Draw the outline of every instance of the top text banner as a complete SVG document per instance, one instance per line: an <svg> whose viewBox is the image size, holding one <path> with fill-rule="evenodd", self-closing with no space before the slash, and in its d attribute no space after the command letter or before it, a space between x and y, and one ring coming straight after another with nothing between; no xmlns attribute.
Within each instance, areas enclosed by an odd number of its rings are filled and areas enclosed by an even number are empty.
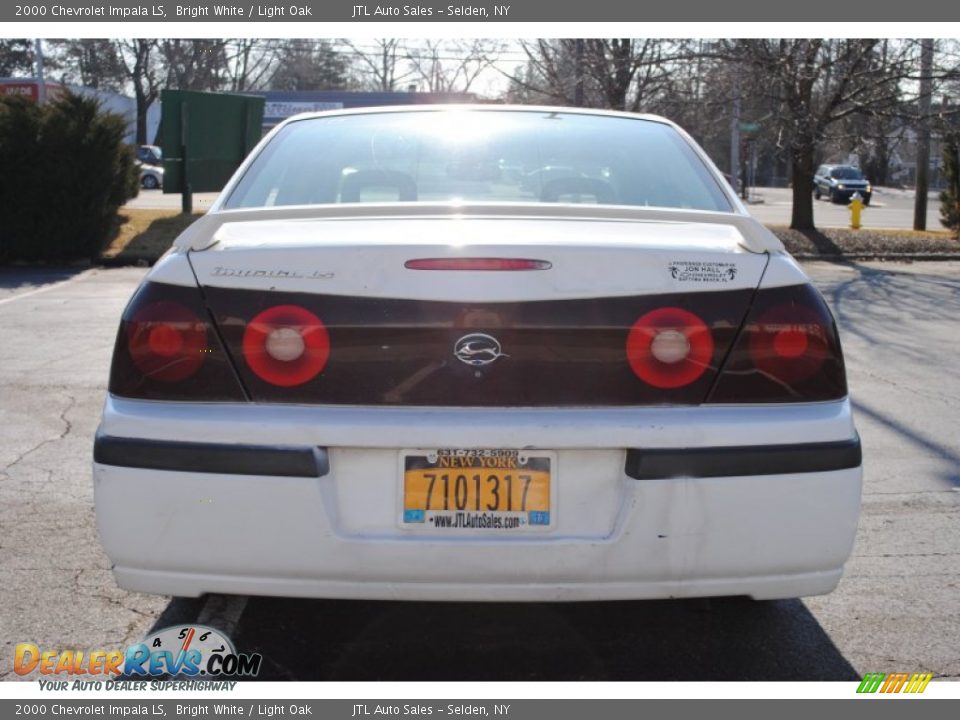
<svg viewBox="0 0 960 720"><path fill-rule="evenodd" d="M960 4L938 0L872 0L868 3L839 3L833 0L673 0L668 3L651 0L505 0L499 2L476 0L471 4L448 4L443 0L421 0L417 2L379 3L368 0L305 0L268 2L195 0L191 1L147 0L23 0L23 4L3 2L0 8L0 23L23 22L113 22L126 21L183 23L188 22L398 22L677 22L692 21L709 22L878 21L947 22L960 20Z"/></svg>

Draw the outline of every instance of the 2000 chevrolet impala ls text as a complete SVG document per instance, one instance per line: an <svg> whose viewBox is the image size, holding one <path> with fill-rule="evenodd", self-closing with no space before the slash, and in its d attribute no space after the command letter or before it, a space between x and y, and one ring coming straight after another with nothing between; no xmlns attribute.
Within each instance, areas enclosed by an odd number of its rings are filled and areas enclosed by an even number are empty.
<svg viewBox="0 0 960 720"><path fill-rule="evenodd" d="M322 597L460 600L567 600L746 595L761 599L826 593L835 588L852 547L860 504L861 457L835 324L822 298L774 236L750 218L705 154L675 125L656 117L566 109L489 106L347 111L300 116L277 127L246 160L206 216L194 223L147 276L123 313L95 455L96 510L101 535L121 587L189 597L208 592Z"/></svg>

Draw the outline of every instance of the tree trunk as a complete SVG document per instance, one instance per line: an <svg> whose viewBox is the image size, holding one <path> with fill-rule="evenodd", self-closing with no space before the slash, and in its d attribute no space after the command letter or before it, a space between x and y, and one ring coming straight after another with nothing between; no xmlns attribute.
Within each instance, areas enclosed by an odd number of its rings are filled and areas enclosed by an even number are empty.
<svg viewBox="0 0 960 720"><path fill-rule="evenodd" d="M150 144L147 141L147 112L148 108L145 96L141 93L136 93L136 141L138 145Z"/></svg>
<svg viewBox="0 0 960 720"><path fill-rule="evenodd" d="M932 38L922 40L918 133L916 160L916 185L913 230L926 231L927 198L929 187L930 133L930 115L932 82L931 78L933 61L934 47Z"/></svg>
<svg viewBox="0 0 960 720"><path fill-rule="evenodd" d="M790 228L798 230L814 230L813 192L814 158L815 149L812 143L805 143L792 149L792 177L793 197L791 223Z"/></svg>
<svg viewBox="0 0 960 720"><path fill-rule="evenodd" d="M136 141L138 145L151 144L147 137L147 120L148 110L152 101L140 88L135 85L136 113Z"/></svg>
<svg viewBox="0 0 960 720"><path fill-rule="evenodd" d="M886 186L888 183L888 175L890 159L890 145L887 138L883 137L878 139L872 166L869 171L868 178L874 186Z"/></svg>

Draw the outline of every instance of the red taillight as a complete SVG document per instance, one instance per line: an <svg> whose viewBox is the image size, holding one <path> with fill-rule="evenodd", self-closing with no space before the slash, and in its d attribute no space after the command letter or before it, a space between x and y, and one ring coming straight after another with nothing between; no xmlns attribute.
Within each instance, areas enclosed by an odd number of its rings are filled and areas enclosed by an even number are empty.
<svg viewBox="0 0 960 720"><path fill-rule="evenodd" d="M171 301L158 301L147 305L134 314L127 327L128 349L133 363L148 378L167 383L182 381L194 375L203 363L207 344L207 325L197 314L181 304Z"/></svg>
<svg viewBox="0 0 960 720"><path fill-rule="evenodd" d="M246 396L205 307L199 288L148 281L139 288L125 310L114 349L108 392L117 397L172 401L244 401Z"/></svg>
<svg viewBox="0 0 960 720"><path fill-rule="evenodd" d="M284 387L292 387L308 382L323 370L330 353L329 335L322 321L315 314L297 305L282 305L270 308L256 315L246 327L242 342L243 354L248 365L259 378L273 385Z"/></svg>
<svg viewBox="0 0 960 720"><path fill-rule="evenodd" d="M816 290L807 284L758 290L751 310L707 400L711 403L802 402L834 400L844 397L847 391L843 359L835 324L828 308Z"/></svg>
<svg viewBox="0 0 960 720"><path fill-rule="evenodd" d="M641 380L655 387L667 389L685 386L697 380L709 366L714 350L714 343L710 330L701 318L685 309L668 307L649 311L635 322L628 335L626 349L629 363L633 371Z"/></svg>
<svg viewBox="0 0 960 720"><path fill-rule="evenodd" d="M546 270L552 267L551 262L540 260L512 258L427 258L406 261L404 265L407 269L420 270L475 271L515 271Z"/></svg>
<svg viewBox="0 0 960 720"><path fill-rule="evenodd" d="M749 344L750 353L757 368L771 377L790 384L809 378L820 368L829 353L827 337L829 332L815 312L805 307L796 305L782 305L771 308L761 315L751 329Z"/></svg>

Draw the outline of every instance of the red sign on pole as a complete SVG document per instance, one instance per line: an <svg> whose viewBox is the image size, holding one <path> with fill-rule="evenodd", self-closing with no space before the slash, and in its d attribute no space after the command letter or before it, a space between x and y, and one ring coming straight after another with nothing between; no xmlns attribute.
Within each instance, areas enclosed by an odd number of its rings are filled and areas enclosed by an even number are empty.
<svg viewBox="0 0 960 720"><path fill-rule="evenodd" d="M23 82L21 83L0 83L0 95L15 95L28 97L34 101L39 100L39 87L37 82Z"/></svg>

